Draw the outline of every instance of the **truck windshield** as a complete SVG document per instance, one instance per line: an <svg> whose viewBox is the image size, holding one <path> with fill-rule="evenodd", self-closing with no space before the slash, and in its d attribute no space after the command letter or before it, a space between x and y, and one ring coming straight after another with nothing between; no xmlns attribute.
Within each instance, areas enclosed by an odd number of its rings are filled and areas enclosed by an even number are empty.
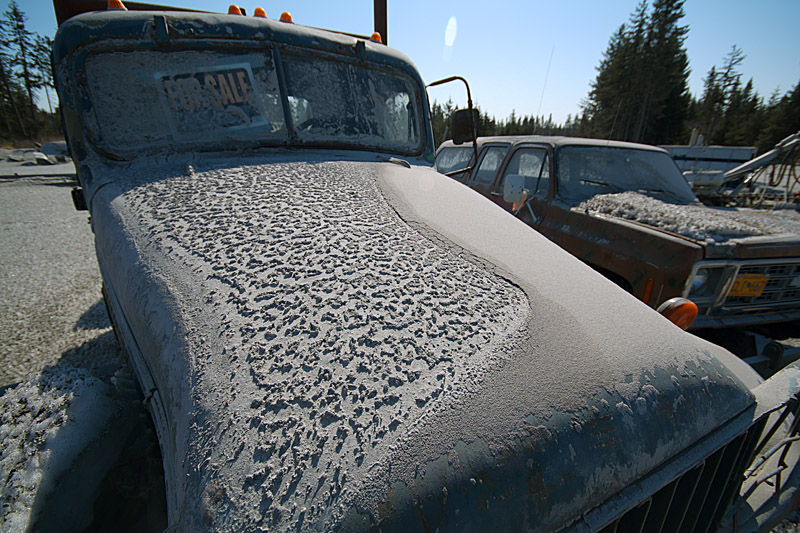
<svg viewBox="0 0 800 533"><path fill-rule="evenodd" d="M343 62L325 61L315 57L283 53L282 57L292 121L300 141L328 141L397 149L404 151L412 150L420 144L418 102L411 80L389 72Z"/></svg>
<svg viewBox="0 0 800 533"><path fill-rule="evenodd" d="M435 161L435 167L438 172L445 173L463 169L468 166L474 152L471 147L463 146L465 147L453 147L443 148L437 155Z"/></svg>
<svg viewBox="0 0 800 533"><path fill-rule="evenodd" d="M415 154L422 150L421 96L415 83L406 73L365 63L357 65L320 56L286 52L281 59L286 83L280 84L272 50L262 45L261 50L223 51L200 50L164 51L149 50L101 52L88 55L85 65L86 89L93 105L85 120L95 144L110 152L124 157L151 150L227 149L235 142L237 146L260 145L331 145L375 149L404 154Z"/></svg>
<svg viewBox="0 0 800 533"><path fill-rule="evenodd" d="M599 146L564 146L557 151L557 180L559 197L571 204L576 205L596 195L632 191L655 197L669 202L690 203L696 201L696 197L669 155L655 151Z"/></svg>

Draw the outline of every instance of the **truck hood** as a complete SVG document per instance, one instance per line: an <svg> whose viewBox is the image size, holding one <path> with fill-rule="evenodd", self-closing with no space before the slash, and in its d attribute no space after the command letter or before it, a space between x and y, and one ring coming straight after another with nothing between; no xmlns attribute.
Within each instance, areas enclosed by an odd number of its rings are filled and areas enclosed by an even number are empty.
<svg viewBox="0 0 800 533"><path fill-rule="evenodd" d="M654 469L753 405L751 372L728 353L683 332L480 195L430 169L353 158L334 161L289 155L278 158L135 163L115 167L114 180L92 187L92 212L101 267L125 313L168 414L165 468L178 482L171 522L181 530L361 529L365 527L479 529L485 526L548 529L561 527Z"/></svg>
<svg viewBox="0 0 800 533"><path fill-rule="evenodd" d="M576 210L609 216L637 222L672 234L681 236L704 246L707 258L765 258L795 256L800 255L800 213L792 209L771 211L742 208L714 208L698 205L671 204L636 192L597 195L577 206Z"/></svg>

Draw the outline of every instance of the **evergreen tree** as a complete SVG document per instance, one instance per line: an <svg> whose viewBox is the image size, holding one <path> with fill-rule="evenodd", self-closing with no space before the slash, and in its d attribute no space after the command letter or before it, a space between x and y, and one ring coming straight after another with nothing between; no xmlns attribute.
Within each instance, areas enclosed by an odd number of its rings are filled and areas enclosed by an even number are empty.
<svg viewBox="0 0 800 533"><path fill-rule="evenodd" d="M25 24L27 18L14 0L11 0L7 9L0 17L0 94L2 98L0 105L0 137L7 141L26 140L38 140L42 134L48 137L62 135L59 117L52 112L55 104L51 99L50 89L54 89L54 84L50 61L52 41L49 37L42 37L26 29ZM36 105L36 92L39 88L44 90L50 112L39 110Z"/></svg>
<svg viewBox="0 0 800 533"><path fill-rule="evenodd" d="M483 112L478 104L473 107L478 113L478 120L477 131L479 136L508 135L527 135L531 134L548 135L573 135L578 128L577 116L574 121L569 115L567 121L564 125L556 123L551 115L546 118L525 115L519 118L514 109L507 119L498 121L495 117ZM449 131L451 126L453 113L457 110L449 99L443 106L435 101L431 106L431 118L435 142L437 147L445 140L452 138Z"/></svg>
<svg viewBox="0 0 800 533"><path fill-rule="evenodd" d="M764 152L772 148L783 139L792 134L800 131L800 82L798 82L793 89L779 99L776 93L771 99L765 114L764 126L756 142L760 152Z"/></svg>
<svg viewBox="0 0 800 533"><path fill-rule="evenodd" d="M437 147L444 141L452 138L452 133L450 130L452 122L452 114L455 110L452 100L449 99L443 106L434 101L431 110L431 119L435 146Z"/></svg>
<svg viewBox="0 0 800 533"><path fill-rule="evenodd" d="M49 113L53 114L53 107L50 95L50 89L55 90L54 80L50 59L53 41L47 36L43 37L37 35L34 42L33 55L33 64L38 74L38 78L40 82L40 88L44 90L48 104Z"/></svg>
<svg viewBox="0 0 800 533"><path fill-rule="evenodd" d="M742 90L736 84L736 90L731 92L725 114L725 127L721 141L723 145L738 146L751 146L755 144L759 133L763 126L764 120L763 106L760 98L753 88L753 82L751 78Z"/></svg>
<svg viewBox="0 0 800 533"><path fill-rule="evenodd" d="M745 58L744 53L734 44L725 58L723 65L719 70L713 65L704 80L704 92L702 98L692 106L694 114L690 121L691 126L704 134L704 142L708 144L750 146L756 143L765 121L765 110L762 100L754 89L752 78L743 86L739 67Z"/></svg>
<svg viewBox="0 0 800 533"><path fill-rule="evenodd" d="M687 116L690 99L688 88L688 79L690 72L688 57L684 44L689 27L678 25L684 15L683 0L655 0L648 30L649 38L648 70L652 75L648 77L650 94L648 100L651 104L643 121L641 140L654 144L660 144L677 141L684 137L684 122Z"/></svg>
<svg viewBox="0 0 800 533"><path fill-rule="evenodd" d="M14 53L11 59L11 66L19 69L18 75L27 94L27 105L29 109L31 119L35 120L36 109L34 95L34 91L38 85L39 81L33 66L34 42L34 34L26 29L25 24L27 17L19 8L15 0L11 0L8 9L5 13L5 17L7 25L8 42Z"/></svg>
<svg viewBox="0 0 800 533"><path fill-rule="evenodd" d="M697 121L696 125L702 133L706 139L711 139L716 126L723 113L724 105L724 95L720 85L720 77L716 70L716 66L712 66L704 79L704 93L699 103L695 106L697 110Z"/></svg>
<svg viewBox="0 0 800 533"><path fill-rule="evenodd" d="M628 25L622 24L612 37L600 63L597 76L592 84L588 98L582 103L583 113L580 129L581 134L599 137L650 143L661 143L675 140L683 134L684 122L690 101L688 90L689 63L684 44L688 28L678 24L683 16L683 0L655 0L652 12L648 14L648 1L643 0L631 15Z"/></svg>
<svg viewBox="0 0 800 533"><path fill-rule="evenodd" d="M479 120L478 118L477 130L478 136L489 136L496 135L496 123L495 118L480 110L480 108L476 103L475 107L478 111Z"/></svg>
<svg viewBox="0 0 800 533"><path fill-rule="evenodd" d="M15 137L17 132L25 136L27 135L23 120L20 114L18 104L22 95L14 77L12 65L12 53L9 46L8 23L4 20L0 20L0 94L2 94L2 109L3 121L9 138Z"/></svg>
<svg viewBox="0 0 800 533"><path fill-rule="evenodd" d="M623 23L612 37L600 63L597 76L591 87L587 100L582 103L583 114L586 119L583 132L586 136L604 138L614 138L616 124L622 104L621 91L615 89L627 85L623 79L626 70L623 65L623 49L626 45L626 27Z"/></svg>

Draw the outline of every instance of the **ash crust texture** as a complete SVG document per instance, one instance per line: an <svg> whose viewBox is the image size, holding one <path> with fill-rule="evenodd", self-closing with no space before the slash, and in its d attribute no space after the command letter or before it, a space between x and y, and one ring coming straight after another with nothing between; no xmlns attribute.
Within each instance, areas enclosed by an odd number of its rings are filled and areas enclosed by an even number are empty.
<svg viewBox="0 0 800 533"><path fill-rule="evenodd" d="M183 464L188 475L178 525L218 530L327 529L335 526L348 507L358 502L365 477L389 457L426 413L443 410L452 398L471 392L489 368L503 358L501 347L530 309L524 293L457 249L432 240L402 221L380 192L380 172L389 164L358 162L289 162L197 171L191 168L170 178L132 184L122 197L129 227L137 226L137 246L145 265L160 272L181 308L178 319L190 334L186 356L192 376L169 376L176 382L190 380L193 397L187 456Z"/></svg>
<svg viewBox="0 0 800 533"><path fill-rule="evenodd" d="M795 210L782 210L772 211L741 208L713 208L697 205L682 205L669 203L634 192L597 195L577 206L576 210L602 214L634 221L673 232L708 245L727 244L733 239L756 236L771 235L800 234L800 217Z"/></svg>

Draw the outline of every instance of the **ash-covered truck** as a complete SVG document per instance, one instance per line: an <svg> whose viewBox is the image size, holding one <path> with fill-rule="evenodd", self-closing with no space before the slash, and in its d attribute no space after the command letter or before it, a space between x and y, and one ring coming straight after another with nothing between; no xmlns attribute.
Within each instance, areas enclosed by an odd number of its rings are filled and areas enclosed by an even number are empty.
<svg viewBox="0 0 800 533"><path fill-rule="evenodd" d="M706 531L721 528L767 529L798 503L797 420L800 368L792 365L765 382L731 353L683 331L491 202L434 170L428 96L420 75L406 56L374 40L256 16L170 11L151 6L129 11L118 8L77 14L59 25L52 59L64 122L80 185L77 197L90 213L106 301L116 333L134 369L157 430L165 468L169 531L372 530Z"/></svg>

